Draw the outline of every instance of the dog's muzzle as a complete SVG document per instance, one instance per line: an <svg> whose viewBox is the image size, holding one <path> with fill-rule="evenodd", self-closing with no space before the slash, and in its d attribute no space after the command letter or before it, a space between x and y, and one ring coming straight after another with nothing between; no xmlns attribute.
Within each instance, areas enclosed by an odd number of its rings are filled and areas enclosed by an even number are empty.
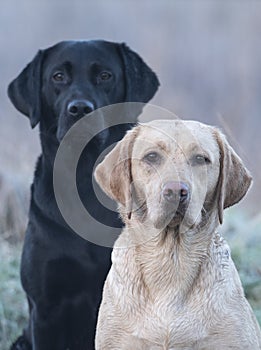
<svg viewBox="0 0 261 350"><path fill-rule="evenodd" d="M179 222L183 219L189 204L190 198L190 188L186 183L177 181L168 181L163 187L161 195L166 209L167 216L172 215L172 219L170 223L171 225Z"/></svg>

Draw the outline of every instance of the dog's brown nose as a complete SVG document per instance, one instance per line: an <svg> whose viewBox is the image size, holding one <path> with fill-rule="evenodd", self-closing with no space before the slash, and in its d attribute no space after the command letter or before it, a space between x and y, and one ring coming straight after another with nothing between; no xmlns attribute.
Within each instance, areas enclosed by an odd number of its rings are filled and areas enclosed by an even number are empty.
<svg viewBox="0 0 261 350"><path fill-rule="evenodd" d="M169 202L174 203L174 202L181 203L186 203L189 198L189 189L188 185L183 182L174 181L170 181L165 184L163 188L162 193L163 197Z"/></svg>

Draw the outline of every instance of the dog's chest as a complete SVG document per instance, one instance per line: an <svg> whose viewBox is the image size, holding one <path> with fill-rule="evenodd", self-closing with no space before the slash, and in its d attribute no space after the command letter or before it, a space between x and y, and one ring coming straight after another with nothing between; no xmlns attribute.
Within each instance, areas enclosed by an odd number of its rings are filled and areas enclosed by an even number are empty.
<svg viewBox="0 0 261 350"><path fill-rule="evenodd" d="M194 345L198 340L207 336L207 329L200 314L202 314L202 309L198 307L191 308L191 305L184 305L179 308L175 307L170 303L169 305L163 305L161 301L148 303L144 309L140 311L138 318L133 330L133 335L141 339L148 339L155 344L162 344L161 349L171 350L179 346L182 348L190 345L192 350Z"/></svg>
<svg viewBox="0 0 261 350"><path fill-rule="evenodd" d="M168 350L175 349L198 349L199 342L208 337L213 326L213 319L222 318L220 314L220 303L227 299L225 284L230 275L230 266L229 259L223 246L219 249L215 248L215 254L201 266L200 273L189 288L184 289L185 274L180 274L178 280L176 275L168 274L168 269L164 270L161 262L160 274L157 274L158 267L150 268L153 275L165 277L154 279L154 283L148 284L148 275L141 276L139 265L133 263L133 257L124 252L124 259L128 259L129 264L120 264L117 259L122 257L119 250L112 256L115 264L110 273L108 279L113 291L114 299L118 301L120 326L125 334L127 328L128 335L152 345L147 349L164 349Z"/></svg>

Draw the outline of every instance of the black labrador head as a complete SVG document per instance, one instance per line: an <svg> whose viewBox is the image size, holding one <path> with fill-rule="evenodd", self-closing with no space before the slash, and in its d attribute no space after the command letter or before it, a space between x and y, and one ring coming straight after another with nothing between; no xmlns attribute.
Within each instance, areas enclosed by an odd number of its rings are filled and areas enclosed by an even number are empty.
<svg viewBox="0 0 261 350"><path fill-rule="evenodd" d="M35 57L20 74L9 86L8 94L15 107L30 119L32 128L40 122L41 131L55 137L59 142L74 123L85 115L101 107L123 102L148 102L154 95L159 85L156 75L144 62L139 55L131 50L124 44L120 44L98 40L93 41L67 41L61 42L45 50L40 50ZM101 116L100 123L104 122Z"/></svg>

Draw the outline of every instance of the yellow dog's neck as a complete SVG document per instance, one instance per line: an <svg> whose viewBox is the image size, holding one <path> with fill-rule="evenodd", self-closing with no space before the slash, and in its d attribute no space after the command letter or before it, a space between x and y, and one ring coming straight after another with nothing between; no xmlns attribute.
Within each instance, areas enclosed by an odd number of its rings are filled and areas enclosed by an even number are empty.
<svg viewBox="0 0 261 350"><path fill-rule="evenodd" d="M141 241L141 237L145 237L143 231L137 244L137 231L127 225L119 239L117 240L113 254L113 263L124 281L126 271L134 288L145 294L150 298L160 298L162 294L171 293L171 298L173 298L173 286L179 286L175 290L177 293L176 297L184 299L191 293L194 284L200 273L202 264L209 258L210 245L213 244L217 225L213 225L213 218L210 218L204 227L198 227L189 229L185 232L181 233L178 228L167 228L159 233L149 236L153 238ZM148 238L150 231L146 231ZM121 271L124 265L124 271ZM209 226L211 224L211 232ZM164 286L164 291L161 287Z"/></svg>

